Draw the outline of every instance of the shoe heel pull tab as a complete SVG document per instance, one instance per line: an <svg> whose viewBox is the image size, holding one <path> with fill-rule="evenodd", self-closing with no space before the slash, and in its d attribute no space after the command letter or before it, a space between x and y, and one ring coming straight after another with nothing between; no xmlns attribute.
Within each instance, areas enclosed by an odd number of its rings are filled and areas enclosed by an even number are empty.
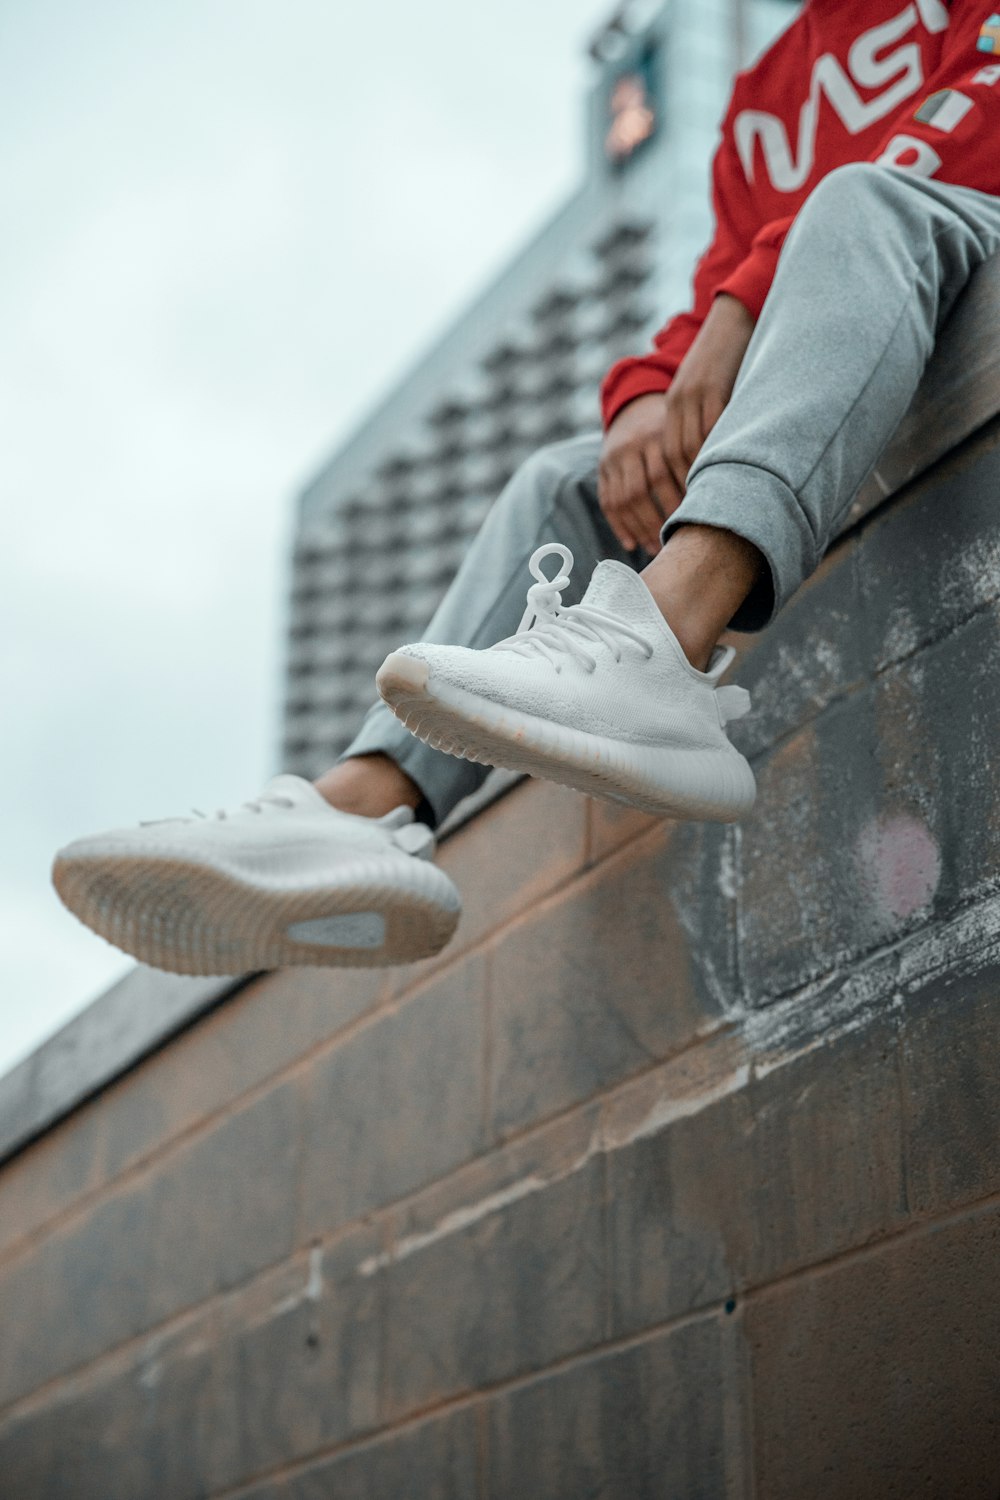
<svg viewBox="0 0 1000 1500"><path fill-rule="evenodd" d="M723 725L743 717L751 710L751 700L749 692L743 687L733 684L729 684L716 689L715 694L721 721Z"/></svg>
<svg viewBox="0 0 1000 1500"><path fill-rule="evenodd" d="M413 822L393 831L393 840L403 851L420 858L431 859L435 851L436 843L432 830L423 823Z"/></svg>
<svg viewBox="0 0 1000 1500"><path fill-rule="evenodd" d="M723 676L736 657L736 650L731 646L717 646L713 651L707 672L708 676L716 682Z"/></svg>

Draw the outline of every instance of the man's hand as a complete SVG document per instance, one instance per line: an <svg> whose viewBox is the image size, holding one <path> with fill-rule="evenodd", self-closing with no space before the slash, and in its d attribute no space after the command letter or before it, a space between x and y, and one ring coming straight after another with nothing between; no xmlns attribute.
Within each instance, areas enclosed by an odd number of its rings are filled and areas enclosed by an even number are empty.
<svg viewBox="0 0 1000 1500"><path fill-rule="evenodd" d="M754 328L754 319L738 300L724 294L717 296L698 335L681 364L667 395L648 394L631 401L615 418L605 436L599 464L598 485L600 505L619 542L629 551L640 545L652 555L660 551L659 532L663 522L682 502L689 468L728 401Z"/></svg>
<svg viewBox="0 0 1000 1500"><path fill-rule="evenodd" d="M659 532L664 520L680 502L681 497L668 465L664 448L666 424L666 395L651 393L635 398L617 414L604 437L598 469L598 491L601 508L620 544L630 552L640 545L652 554L660 550Z"/></svg>

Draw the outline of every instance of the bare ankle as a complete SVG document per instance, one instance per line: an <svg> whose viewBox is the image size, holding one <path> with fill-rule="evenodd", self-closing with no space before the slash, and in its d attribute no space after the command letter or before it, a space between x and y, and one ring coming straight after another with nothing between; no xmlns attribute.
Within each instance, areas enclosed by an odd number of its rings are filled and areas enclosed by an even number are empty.
<svg viewBox="0 0 1000 1500"><path fill-rule="evenodd" d="M416 809L422 800L422 792L389 756L377 752L351 758L336 765L313 783L327 801L338 810L368 817L379 817L402 805Z"/></svg>
<svg viewBox="0 0 1000 1500"><path fill-rule="evenodd" d="M752 543L732 532L709 526L690 524L677 528L656 558L642 571L642 578L693 667L705 671L719 638L767 565L761 553Z"/></svg>

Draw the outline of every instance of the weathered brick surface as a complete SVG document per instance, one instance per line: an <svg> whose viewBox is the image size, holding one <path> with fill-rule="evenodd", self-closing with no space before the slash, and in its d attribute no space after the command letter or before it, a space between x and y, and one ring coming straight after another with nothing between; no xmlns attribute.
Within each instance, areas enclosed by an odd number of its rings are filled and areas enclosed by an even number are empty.
<svg viewBox="0 0 1000 1500"><path fill-rule="evenodd" d="M377 1234L365 1229L343 1238L324 1255L315 1253L308 1265L280 1271L232 1302L208 1309L189 1326L147 1338L55 1394L53 1401L0 1427L4 1471L17 1475L16 1500L65 1496L122 1500L189 1500L253 1480L256 1475L361 1436L378 1426L383 1340L379 1280L358 1277L358 1265L378 1250Z"/></svg>
<svg viewBox="0 0 1000 1500"><path fill-rule="evenodd" d="M675 825L671 837L672 856L663 867L672 907L687 940L691 961L697 972L699 993L713 998L721 1011L728 1012L740 1004L739 960L737 950L737 887L739 831L728 825L682 823Z"/></svg>
<svg viewBox="0 0 1000 1500"><path fill-rule="evenodd" d="M410 1427L366 1445L312 1465L283 1480L240 1492L239 1500L384 1500L473 1500L477 1496L478 1452L476 1412L466 1409Z"/></svg>
<svg viewBox="0 0 1000 1500"><path fill-rule="evenodd" d="M389 1247L414 1240L437 1239L442 1225L462 1228L488 1212L522 1196L527 1186L535 1189L573 1174L600 1152L601 1104L596 1100L477 1158L416 1194L395 1205L381 1217Z"/></svg>
<svg viewBox="0 0 1000 1500"><path fill-rule="evenodd" d="M378 1001L386 986L386 974L376 971L329 970L302 968L261 976L203 1024L186 1034L134 1076L123 1081L108 1112L106 1171L111 1178L172 1136L232 1102L350 1024Z"/></svg>
<svg viewBox="0 0 1000 1500"><path fill-rule="evenodd" d="M625 1335L725 1298L893 1230L905 1220L899 1093L893 1026L889 1023L847 1036L669 1123L663 1130L609 1154L609 1203L613 1331Z"/></svg>
<svg viewBox="0 0 1000 1500"><path fill-rule="evenodd" d="M474 1220L467 1228L448 1228L429 1243L412 1247L402 1241L403 1256L385 1267L387 1411L394 1417L462 1392L528 1371L600 1341L604 1328L605 1269L604 1252L603 1164L598 1160L547 1185L528 1180L517 1197Z"/></svg>
<svg viewBox="0 0 1000 1500"><path fill-rule="evenodd" d="M293 1084L281 1085L179 1153L155 1177L151 1191L150 1284L147 1301L149 1322L155 1322L180 1309L241 1283L254 1272L286 1257L295 1246L295 1208L301 1132L301 1091Z"/></svg>
<svg viewBox="0 0 1000 1500"><path fill-rule="evenodd" d="M862 614L862 585L859 580L857 544L852 537L838 541L819 568L766 631L754 636L734 635L731 640L741 654L732 676L751 692L752 714L730 726L732 739L744 753L756 761L769 747L805 727L830 703L863 685L871 670L870 638L857 627Z"/></svg>
<svg viewBox="0 0 1000 1500"><path fill-rule="evenodd" d="M740 965L747 1001L758 1006L795 990L913 932L964 903L994 891L1000 878L1000 774L992 748L1000 731L1000 691L992 667L1000 643L997 620L991 612L978 615L943 641L880 676L876 685L839 702L764 760L759 773L759 802L740 835Z"/></svg>
<svg viewBox="0 0 1000 1500"><path fill-rule="evenodd" d="M664 826L662 820L621 804L592 799L588 799L587 811L588 819L587 864L595 863L613 853L624 844Z"/></svg>
<svg viewBox="0 0 1000 1500"><path fill-rule="evenodd" d="M933 886L933 896L914 913L925 921L996 890L1000 880L1000 760L994 751L1000 736L1000 679L995 668L1000 648L1000 615L989 608L952 632L946 639L886 672L879 680L877 707L879 772L887 791L887 812L901 813L923 825L924 861L931 866L924 883ZM891 908L894 900L908 906L912 898L907 882L894 882L882 905Z"/></svg>
<svg viewBox="0 0 1000 1500"><path fill-rule="evenodd" d="M6 1424L0 1432L0 1450L3 1456L3 1493L19 1500L53 1500L62 1496L80 1500L196 1500L225 1483L237 1471L235 1385L230 1346L214 1337L210 1326L195 1340L165 1338L149 1346L138 1360L54 1395L52 1401Z"/></svg>
<svg viewBox="0 0 1000 1500"><path fill-rule="evenodd" d="M1000 1111L997 1107L997 1070L1000 1059L1000 957L995 943L970 963L912 987L901 1026L901 1066L908 1201L914 1213L934 1215L1000 1191Z"/></svg>
<svg viewBox="0 0 1000 1500"><path fill-rule="evenodd" d="M860 883L855 851L862 829L873 821L879 805L874 760L873 693L866 689L838 703L770 755L758 767L758 802L751 817L742 825L740 837L739 945L741 974L748 1003L758 1005L795 990L874 946L885 934L873 917L869 896Z"/></svg>
<svg viewBox="0 0 1000 1500"><path fill-rule="evenodd" d="M721 1011L682 929L672 899L674 841L655 830L510 930L493 950L491 965L491 1090L493 1130L502 1135L581 1100L670 1053L717 1023Z"/></svg>
<svg viewBox="0 0 1000 1500"><path fill-rule="evenodd" d="M727 1393L739 1355L718 1318L704 1318L623 1351L599 1355L521 1387L491 1403L485 1500L507 1500L528 1495L533 1500L662 1500L723 1500L745 1494L738 1476L741 1460L738 1437L727 1422Z"/></svg>
<svg viewBox="0 0 1000 1500"><path fill-rule="evenodd" d="M779 1288L753 1302L746 1312L752 1355L756 1480L759 1493L771 1500L881 1500L995 1500L1000 1484L1000 1306L993 1291L1000 1245L1000 1215L995 1207Z"/></svg>
<svg viewBox="0 0 1000 1500"><path fill-rule="evenodd" d="M985 524L998 448L991 442L985 455L872 524L849 568L837 549L811 595L797 602L747 657L748 681L762 671L756 691L764 712L748 748L770 737L767 683L780 682L792 704L790 724L803 717L802 692L808 689L818 709L837 685L846 694L759 762L759 803L741 833L741 966L749 1001L764 1003L905 934L957 904L995 887L1000 873L1000 787L992 748L1000 731L1000 692L993 667L998 649L996 539ZM845 601L814 615L813 599L840 586ZM871 688L855 685L865 672L900 658ZM830 627L825 650L820 650L799 617L814 631ZM849 655L831 675L827 667L842 646Z"/></svg>
<svg viewBox="0 0 1000 1500"><path fill-rule="evenodd" d="M470 956L431 981L426 989L408 998L398 1011L386 1013L315 1064L309 1079L305 1161L303 1223L306 1236L326 1232L387 1203L461 1164L482 1149L484 1142L485 969L481 956Z"/></svg>
<svg viewBox="0 0 1000 1500"><path fill-rule="evenodd" d="M5 1404L57 1374L73 1368L139 1331L147 1320L151 1232L150 1195L147 1187L101 1203L64 1235L47 1241L7 1269L0 1280L0 1305L18 1310L0 1344L0 1404Z"/></svg>
<svg viewBox="0 0 1000 1500"><path fill-rule="evenodd" d="M260 977L214 1013L76 1113L0 1173L0 1253L138 1163L214 1113L229 1107L249 1090L332 1036L375 1003L387 984L384 972L296 969Z"/></svg>
<svg viewBox="0 0 1000 1500"><path fill-rule="evenodd" d="M270 1307L262 1318L233 1334L234 1403L237 1416L236 1462L230 1480L242 1481L325 1448L351 1440L379 1425L384 1340L383 1289L380 1278L361 1275L358 1268L380 1248L377 1234L362 1229L339 1241L325 1255L315 1252L306 1288Z"/></svg>
<svg viewBox="0 0 1000 1500"><path fill-rule="evenodd" d="M1000 599L1000 532L997 525L996 495L1000 489L1000 432L999 428L953 458L917 486L909 497L894 504L866 525L857 560L866 634L875 665L881 669L941 639L974 612Z"/></svg>
<svg viewBox="0 0 1000 1500"><path fill-rule="evenodd" d="M35 1143L30 1150L11 1160L0 1172L0 1256L80 1198L106 1180L104 1158L107 1133L101 1106L92 1104L75 1113L70 1119Z"/></svg>
<svg viewBox="0 0 1000 1500"><path fill-rule="evenodd" d="M96 1205L91 1211L8 1268L0 1278L0 1303L19 1308L11 1335L0 1344L0 1401L8 1401L61 1372L70 1370L175 1313L239 1283L256 1271L287 1256L294 1246L296 1182L299 1147L299 1106L296 1089L286 1084L223 1122L216 1130L176 1152L152 1181L143 1179Z"/></svg>

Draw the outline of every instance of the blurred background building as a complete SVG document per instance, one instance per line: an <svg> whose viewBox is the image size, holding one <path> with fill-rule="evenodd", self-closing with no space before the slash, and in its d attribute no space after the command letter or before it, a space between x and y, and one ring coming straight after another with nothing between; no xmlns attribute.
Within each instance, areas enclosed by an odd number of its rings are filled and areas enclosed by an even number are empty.
<svg viewBox="0 0 1000 1500"><path fill-rule="evenodd" d="M392 646L420 636L487 510L518 464L537 447L599 426L598 383L614 360L643 347L667 315L687 305L692 268L710 233L709 167L732 78L791 18L790 0L674 0L649 6L625 1L590 44L595 71L585 114L585 170L581 187L330 460L299 497L294 545L282 767L310 777L321 772L347 743L373 697L373 673Z"/></svg>

